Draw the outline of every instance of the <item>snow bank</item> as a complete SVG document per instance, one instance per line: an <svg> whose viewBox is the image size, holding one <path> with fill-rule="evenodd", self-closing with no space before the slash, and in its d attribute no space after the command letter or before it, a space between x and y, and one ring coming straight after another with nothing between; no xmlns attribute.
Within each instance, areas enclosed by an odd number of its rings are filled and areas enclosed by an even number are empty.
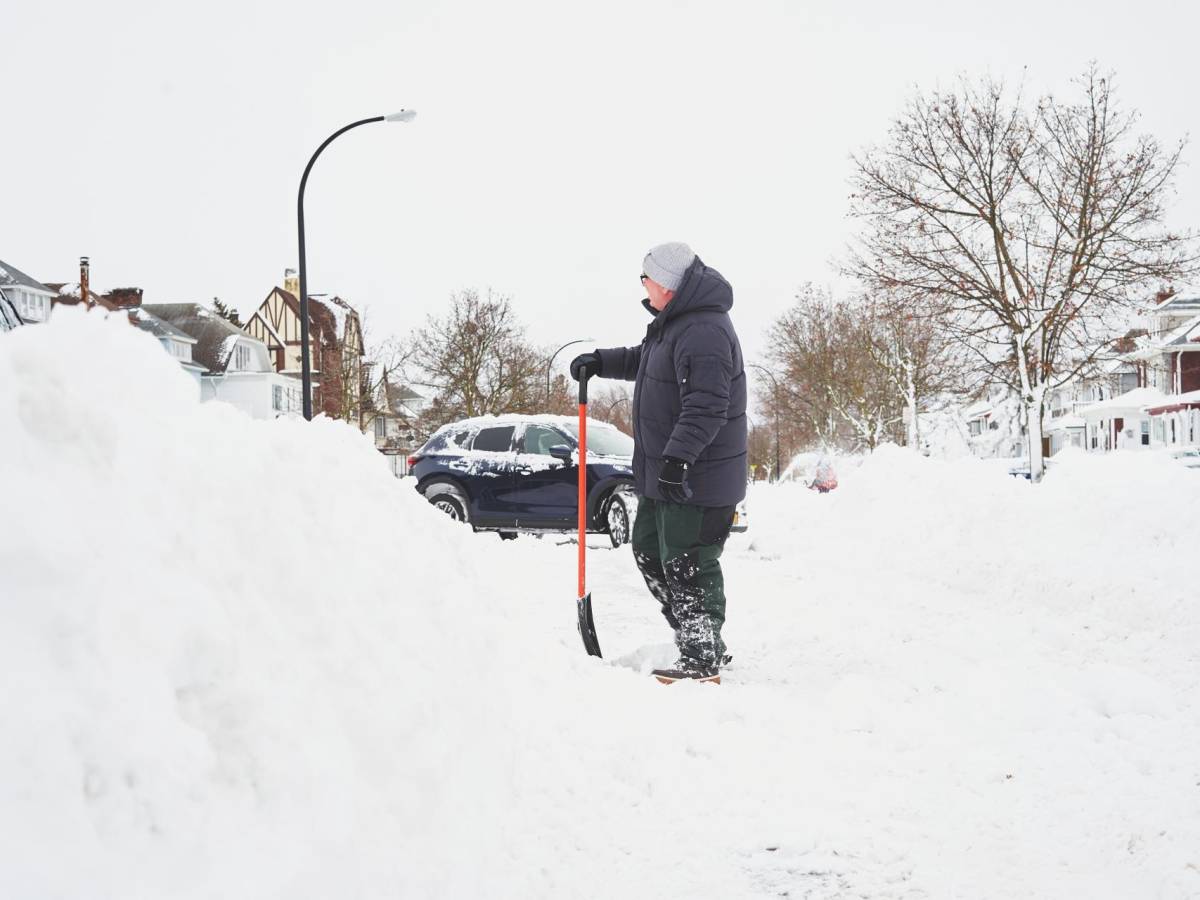
<svg viewBox="0 0 1200 900"><path fill-rule="evenodd" d="M0 540L0 648L6 674L0 685L0 844L0 896L194 897L479 896L506 871L497 895L525 895L514 859L530 832L506 829L525 775L554 756L557 711L535 728L538 677L508 632L520 632L520 616L498 616L516 597L491 583L487 553L393 476L365 437L331 421L255 421L220 403L194 403L188 379L153 339L119 320L63 309L49 326L22 328L0 344L0 426L7 461ZM551 680L571 677L579 640L565 627L562 645L537 648ZM564 758L546 777L562 777L561 788L584 787ZM563 624L574 615L563 579Z"/></svg>
<svg viewBox="0 0 1200 900"><path fill-rule="evenodd" d="M574 630L574 548L549 540L504 543L454 525L392 477L365 437L335 422L255 421L220 403L195 404L187 378L151 337L101 314L62 309L51 323L0 336L0 431L6 448L0 545L0 896L28 898L629 897L1174 897L1200 894L1195 748L1200 742L1194 540L1200 531L1198 474L1140 457L1064 460L1039 487L970 460L944 464L887 449L840 475L841 487L823 496L796 485L756 486L750 499L750 532L729 541L729 642L737 658L721 687L656 685L643 670L664 654L665 630L626 553L592 553L590 576L605 662L585 658Z"/></svg>

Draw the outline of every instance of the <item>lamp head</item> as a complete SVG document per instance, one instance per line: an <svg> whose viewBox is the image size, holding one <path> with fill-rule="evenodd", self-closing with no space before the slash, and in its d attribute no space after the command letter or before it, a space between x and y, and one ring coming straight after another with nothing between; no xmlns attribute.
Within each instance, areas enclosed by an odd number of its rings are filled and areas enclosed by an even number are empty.
<svg viewBox="0 0 1200 900"><path fill-rule="evenodd" d="M383 116L386 122L410 122L416 117L416 110L404 109L394 113Z"/></svg>

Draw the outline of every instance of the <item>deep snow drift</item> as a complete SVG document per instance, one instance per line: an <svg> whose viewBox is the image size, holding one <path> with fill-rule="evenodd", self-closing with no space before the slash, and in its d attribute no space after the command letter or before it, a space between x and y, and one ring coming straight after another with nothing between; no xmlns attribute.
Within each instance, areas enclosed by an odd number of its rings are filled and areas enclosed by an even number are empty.
<svg viewBox="0 0 1200 900"><path fill-rule="evenodd" d="M589 578L606 662L585 658L574 630L574 550L565 542L527 538L509 544L456 527L391 475L366 438L331 422L255 422L220 404L195 404L184 376L153 339L119 321L65 309L51 323L0 336L0 433L5 447L0 563L0 897L512 897L1179 897L1200 895L1200 633L1195 548L1200 529L1200 477L1155 457L1067 458L1036 488L972 460L938 464L896 450L879 452L823 497L793 485L755 488L750 499L751 531L728 544L729 642L736 659L722 686L659 686L643 673L669 653L666 634L625 550L593 552Z"/></svg>

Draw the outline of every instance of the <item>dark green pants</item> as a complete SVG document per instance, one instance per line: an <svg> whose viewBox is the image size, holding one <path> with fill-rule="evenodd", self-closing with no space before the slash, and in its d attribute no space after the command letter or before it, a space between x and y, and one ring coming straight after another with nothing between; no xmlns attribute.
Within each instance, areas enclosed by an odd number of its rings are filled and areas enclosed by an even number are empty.
<svg viewBox="0 0 1200 900"><path fill-rule="evenodd" d="M663 502L641 497L632 535L632 546L636 562L652 595L659 601L663 614L675 633L676 643L684 660L703 666L719 666L727 648L720 635L725 618L724 582L719 560L731 528L735 506L713 508Z"/></svg>

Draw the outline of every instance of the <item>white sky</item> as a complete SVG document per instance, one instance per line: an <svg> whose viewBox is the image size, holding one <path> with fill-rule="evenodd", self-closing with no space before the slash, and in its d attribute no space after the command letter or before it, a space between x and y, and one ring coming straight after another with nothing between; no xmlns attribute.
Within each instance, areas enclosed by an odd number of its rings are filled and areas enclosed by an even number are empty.
<svg viewBox="0 0 1200 900"><path fill-rule="evenodd" d="M90 255L95 286L142 286L147 302L220 298L244 312L254 308L296 260L295 194L304 163L327 134L352 120L409 106L420 111L415 123L367 125L339 139L321 157L309 182L306 205L310 291L335 291L366 312L373 335L403 334L465 286L511 294L532 339L547 346L589 336L602 346L637 343L646 323L637 276L649 245L686 240L735 286L734 319L751 360L764 348L763 333L804 281L836 282L831 260L845 248L848 153L882 137L912 88L949 85L959 72L1025 78L1028 92L1063 91L1091 58L1117 72L1119 97L1144 113L1144 127L1167 142L1200 131L1193 58L1200 16L1189 3L895 2L483 2L170 3L109 0L103 3L22 3L5 8L0 66L5 133L0 145L0 258L44 281L75 281L79 255ZM1200 224L1197 147L1188 147L1173 224Z"/></svg>

